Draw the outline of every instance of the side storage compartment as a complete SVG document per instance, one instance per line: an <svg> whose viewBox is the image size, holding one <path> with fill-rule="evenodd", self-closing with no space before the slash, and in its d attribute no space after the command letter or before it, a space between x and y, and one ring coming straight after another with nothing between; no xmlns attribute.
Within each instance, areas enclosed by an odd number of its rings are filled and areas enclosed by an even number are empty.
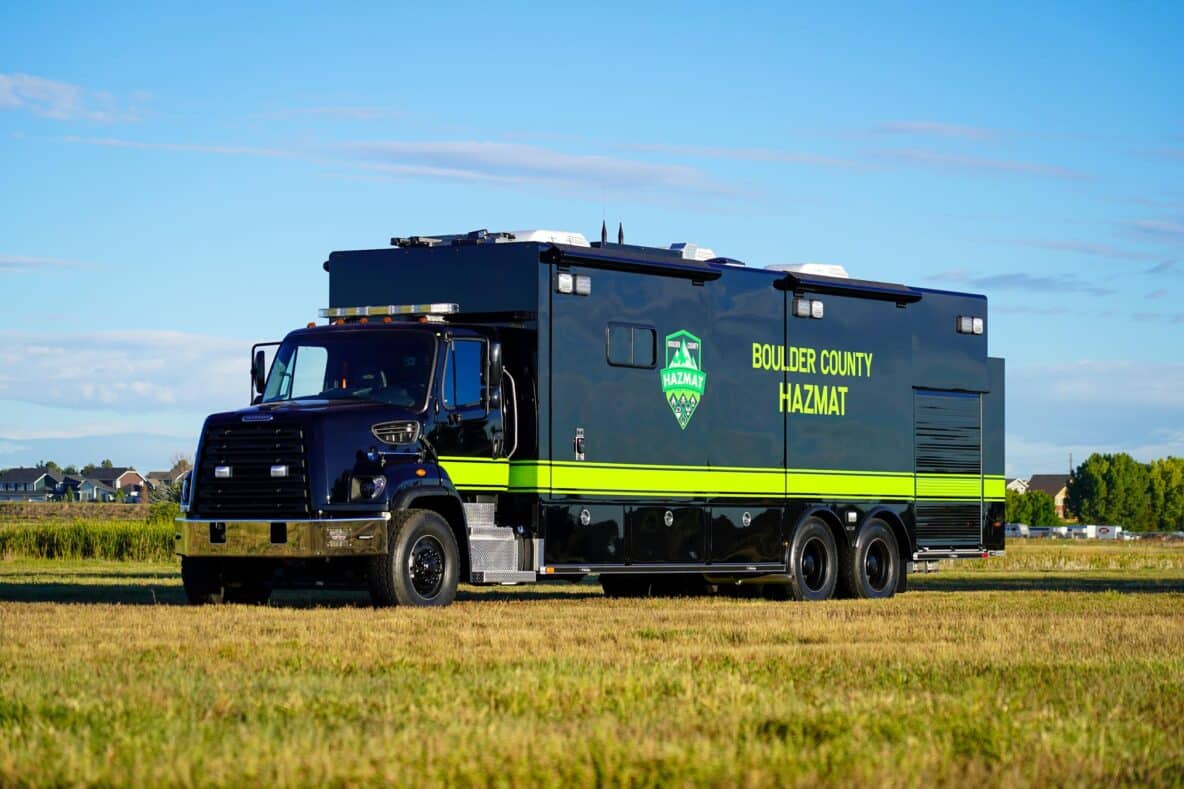
<svg viewBox="0 0 1184 789"><path fill-rule="evenodd" d="M982 547L982 408L980 394L974 393L928 390L917 390L914 394L914 443L915 447L917 544L920 551L977 549Z"/></svg>

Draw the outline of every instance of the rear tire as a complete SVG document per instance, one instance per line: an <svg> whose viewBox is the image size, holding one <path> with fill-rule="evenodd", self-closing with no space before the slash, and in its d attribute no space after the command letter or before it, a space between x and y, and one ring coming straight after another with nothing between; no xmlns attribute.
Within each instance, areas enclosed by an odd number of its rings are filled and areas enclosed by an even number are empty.
<svg viewBox="0 0 1184 789"><path fill-rule="evenodd" d="M375 606L407 605L420 607L449 605L454 600L459 581L460 557L456 539L450 527L443 517L431 510L409 510L393 518L389 526L388 553L370 558L367 573L371 597Z"/></svg>
<svg viewBox="0 0 1184 789"><path fill-rule="evenodd" d="M850 596L863 599L881 599L893 597L900 584L902 567L898 543L892 529L883 521L874 519L869 521L860 529L853 547L843 563L842 587Z"/></svg>
<svg viewBox="0 0 1184 789"><path fill-rule="evenodd" d="M799 601L822 601L833 596L838 580L838 552L834 536L829 527L820 519L812 517L802 523L796 530L788 553L787 564L789 579L789 592L791 599Z"/></svg>

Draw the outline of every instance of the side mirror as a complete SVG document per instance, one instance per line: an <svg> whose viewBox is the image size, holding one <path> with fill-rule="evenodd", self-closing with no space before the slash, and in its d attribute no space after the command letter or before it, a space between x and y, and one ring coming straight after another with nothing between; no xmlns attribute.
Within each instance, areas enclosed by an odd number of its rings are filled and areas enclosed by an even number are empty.
<svg viewBox="0 0 1184 789"><path fill-rule="evenodd" d="M488 388L488 400L490 410L499 410L501 406L501 393L503 378L502 345L496 342L490 344L489 359Z"/></svg>
<svg viewBox="0 0 1184 789"><path fill-rule="evenodd" d="M257 350L254 357L251 370L253 384L255 392L261 394L265 388L266 366L266 358L263 350Z"/></svg>

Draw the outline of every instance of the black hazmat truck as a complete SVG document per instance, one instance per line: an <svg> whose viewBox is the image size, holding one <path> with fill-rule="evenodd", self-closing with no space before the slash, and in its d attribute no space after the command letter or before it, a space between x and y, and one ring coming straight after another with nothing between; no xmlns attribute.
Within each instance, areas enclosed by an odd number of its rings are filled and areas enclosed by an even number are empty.
<svg viewBox="0 0 1184 789"><path fill-rule="evenodd" d="M252 353L253 405L206 419L175 535L186 593L191 602L265 602L277 577L366 583L376 605L446 605L461 583L502 584L596 575L610 597L757 586L767 596L818 601L834 596L887 597L906 588L907 573L939 559L986 556L1004 548L1004 362L987 356L986 297L849 278L841 267L810 264L757 268L686 243L660 248L587 241L575 232L478 232L452 236L395 238L389 248L331 253L328 260L329 304L316 322Z"/></svg>

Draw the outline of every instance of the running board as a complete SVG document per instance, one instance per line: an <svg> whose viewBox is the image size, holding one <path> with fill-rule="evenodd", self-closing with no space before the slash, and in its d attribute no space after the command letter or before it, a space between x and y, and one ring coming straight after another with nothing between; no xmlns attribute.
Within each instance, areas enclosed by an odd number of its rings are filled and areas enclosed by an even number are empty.
<svg viewBox="0 0 1184 789"><path fill-rule="evenodd" d="M946 550L934 549L925 549L915 552L913 556L914 561L933 561L945 559L982 559L991 556L1003 556L1003 551L991 551L980 548L973 549L950 549Z"/></svg>
<svg viewBox="0 0 1184 789"><path fill-rule="evenodd" d="M540 569L540 575L591 574L627 574L726 573L751 574L783 573L787 570L783 563L748 563L680 564L666 563L668 564L642 564L620 565L594 564L568 564L548 565Z"/></svg>

